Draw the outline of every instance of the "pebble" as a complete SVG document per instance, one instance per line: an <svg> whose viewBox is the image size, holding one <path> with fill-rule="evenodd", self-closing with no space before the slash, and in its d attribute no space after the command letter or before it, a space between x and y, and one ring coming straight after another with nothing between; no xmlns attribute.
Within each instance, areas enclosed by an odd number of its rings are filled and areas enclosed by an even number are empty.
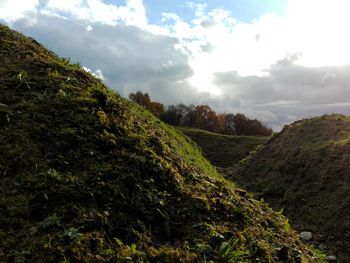
<svg viewBox="0 0 350 263"><path fill-rule="evenodd" d="M312 233L308 231L304 231L300 233L300 238L305 241L308 241L312 239Z"/></svg>
<svg viewBox="0 0 350 263"><path fill-rule="evenodd" d="M336 262L337 260L336 256L332 255L328 256L326 258L327 261L332 262Z"/></svg>
<svg viewBox="0 0 350 263"><path fill-rule="evenodd" d="M317 247L321 250L326 250L328 248L327 245L323 244L321 244Z"/></svg>

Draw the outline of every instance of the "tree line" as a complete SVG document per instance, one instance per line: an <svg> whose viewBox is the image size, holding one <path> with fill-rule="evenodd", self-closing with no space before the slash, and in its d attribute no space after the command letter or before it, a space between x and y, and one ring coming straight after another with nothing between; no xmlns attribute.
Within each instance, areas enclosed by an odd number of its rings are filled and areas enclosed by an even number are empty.
<svg viewBox="0 0 350 263"><path fill-rule="evenodd" d="M149 94L138 91L134 93L130 93L129 98L132 101L142 106L166 123L175 126L183 126L201 129L223 134L236 135L244 135L267 136L272 135L272 130L264 125L256 119L251 119L241 113L227 113L217 114L209 105L187 105L181 104L165 106L161 103L157 102L151 100Z"/></svg>

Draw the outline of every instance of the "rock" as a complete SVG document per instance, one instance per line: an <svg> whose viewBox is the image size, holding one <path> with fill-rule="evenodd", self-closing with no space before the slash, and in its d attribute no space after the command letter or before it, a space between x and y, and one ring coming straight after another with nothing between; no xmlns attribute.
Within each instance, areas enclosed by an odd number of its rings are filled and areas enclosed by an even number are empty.
<svg viewBox="0 0 350 263"><path fill-rule="evenodd" d="M305 241L308 241L312 239L312 233L308 231L304 231L300 233L300 238Z"/></svg>
<svg viewBox="0 0 350 263"><path fill-rule="evenodd" d="M327 245L323 244L321 244L317 247L321 250L326 250L328 248Z"/></svg>
<svg viewBox="0 0 350 263"><path fill-rule="evenodd" d="M332 262L336 262L337 260L336 256L332 255L328 256L326 258L327 261Z"/></svg>

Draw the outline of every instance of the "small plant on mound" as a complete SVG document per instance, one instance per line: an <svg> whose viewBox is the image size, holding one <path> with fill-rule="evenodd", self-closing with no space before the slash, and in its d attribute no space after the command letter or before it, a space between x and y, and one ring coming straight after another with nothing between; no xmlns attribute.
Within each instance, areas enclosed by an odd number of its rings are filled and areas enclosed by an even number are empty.
<svg viewBox="0 0 350 263"><path fill-rule="evenodd" d="M215 254L216 254L216 258L218 262L247 262L250 254L248 251L238 246L238 239L230 238L227 242L223 242L218 249Z"/></svg>

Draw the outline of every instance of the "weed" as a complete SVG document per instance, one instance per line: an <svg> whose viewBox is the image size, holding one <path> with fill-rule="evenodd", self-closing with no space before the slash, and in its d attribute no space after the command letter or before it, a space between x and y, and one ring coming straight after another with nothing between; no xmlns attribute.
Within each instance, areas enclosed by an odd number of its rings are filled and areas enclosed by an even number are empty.
<svg viewBox="0 0 350 263"><path fill-rule="evenodd" d="M49 216L37 225L44 230L48 229L52 227L58 227L62 225L61 217L59 217L55 214Z"/></svg>
<svg viewBox="0 0 350 263"><path fill-rule="evenodd" d="M243 248L238 245L238 239L230 238L227 242L223 242L218 249L215 254L216 254L216 258L218 262L248 262L249 252L249 251Z"/></svg>

